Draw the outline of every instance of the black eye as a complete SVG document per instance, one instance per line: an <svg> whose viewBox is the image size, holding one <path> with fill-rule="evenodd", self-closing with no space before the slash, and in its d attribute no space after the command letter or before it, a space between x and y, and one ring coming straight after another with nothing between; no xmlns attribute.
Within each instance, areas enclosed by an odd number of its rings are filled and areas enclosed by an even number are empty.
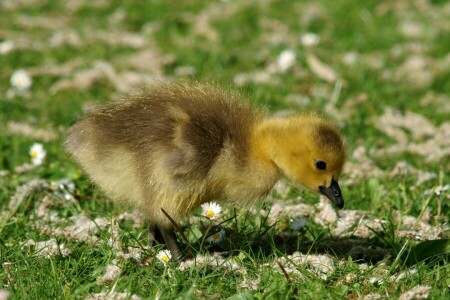
<svg viewBox="0 0 450 300"><path fill-rule="evenodd" d="M317 169L321 170L325 170L326 168L326 162L322 161L317 161L316 164Z"/></svg>

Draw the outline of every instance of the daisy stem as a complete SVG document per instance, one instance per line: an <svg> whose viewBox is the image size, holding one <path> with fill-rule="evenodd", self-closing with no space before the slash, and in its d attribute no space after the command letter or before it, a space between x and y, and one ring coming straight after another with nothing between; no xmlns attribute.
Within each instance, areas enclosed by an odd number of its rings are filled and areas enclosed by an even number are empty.
<svg viewBox="0 0 450 300"><path fill-rule="evenodd" d="M203 235L200 247L201 250L203 248L204 242L206 238L208 235L208 234L212 227L212 220L209 220L209 223L207 228L204 234Z"/></svg>

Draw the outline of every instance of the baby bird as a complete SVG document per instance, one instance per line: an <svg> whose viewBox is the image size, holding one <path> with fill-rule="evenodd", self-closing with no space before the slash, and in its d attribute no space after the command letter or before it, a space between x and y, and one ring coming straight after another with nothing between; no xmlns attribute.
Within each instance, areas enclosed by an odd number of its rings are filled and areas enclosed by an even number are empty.
<svg viewBox="0 0 450 300"><path fill-rule="evenodd" d="M167 245L176 258L181 255L170 220L162 212L162 208L177 222L202 204L214 200L241 206L265 197L282 176L287 176L309 189L325 195L339 208L345 206L337 180L344 165L345 153L343 140L337 128L329 122L313 114L281 118L269 117L266 111L241 99L238 95L213 86L194 83L161 83L153 86L139 95L104 105L90 111L71 128L65 146L94 182L113 199L129 204L141 212L150 221L148 242L152 243L158 229Z"/></svg>

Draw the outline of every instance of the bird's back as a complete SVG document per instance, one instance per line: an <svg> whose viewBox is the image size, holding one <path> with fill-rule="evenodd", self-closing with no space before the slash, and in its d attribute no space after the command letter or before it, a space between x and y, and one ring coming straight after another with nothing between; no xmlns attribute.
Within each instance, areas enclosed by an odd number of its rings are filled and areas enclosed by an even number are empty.
<svg viewBox="0 0 450 300"><path fill-rule="evenodd" d="M237 166L244 165L248 155L251 126L265 114L248 102L241 99L235 94L225 92L218 88L205 85L192 85L175 83L155 85L139 95L107 104L92 110L71 129L68 140L68 149L79 162L90 176L104 190L112 195L133 202L139 202L138 198L153 195L164 198L173 198L170 193L180 196L177 191L177 186L185 192L187 187L192 187L192 194L207 194L205 180L224 150Z"/></svg>
<svg viewBox="0 0 450 300"><path fill-rule="evenodd" d="M196 173L191 175L206 175L226 143L232 146L237 158L245 159L248 148L249 131L254 122L262 116L261 111L257 109L247 101L240 99L236 94L228 93L214 86L173 83L156 85L144 92L128 99L113 102L93 110L81 122L91 129L92 139L97 143L99 151L107 151L111 147L123 147L136 154L139 159L147 156L149 152L162 148L167 151L169 167L175 167L189 161Z"/></svg>

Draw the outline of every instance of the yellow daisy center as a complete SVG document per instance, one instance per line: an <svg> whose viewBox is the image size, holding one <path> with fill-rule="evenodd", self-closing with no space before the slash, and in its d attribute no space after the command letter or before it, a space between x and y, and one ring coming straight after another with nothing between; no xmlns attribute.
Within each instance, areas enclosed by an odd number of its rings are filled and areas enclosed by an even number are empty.
<svg viewBox="0 0 450 300"><path fill-rule="evenodd" d="M206 213L206 215L210 218L214 217L215 216L215 212L211 210L208 210Z"/></svg>
<svg viewBox="0 0 450 300"><path fill-rule="evenodd" d="M161 255L161 260L164 260L162 261L168 262L169 261L169 257L167 255L163 255L162 257Z"/></svg>
<svg viewBox="0 0 450 300"><path fill-rule="evenodd" d="M36 158L38 155L38 151L34 150L36 151L32 151L30 154L32 158Z"/></svg>

